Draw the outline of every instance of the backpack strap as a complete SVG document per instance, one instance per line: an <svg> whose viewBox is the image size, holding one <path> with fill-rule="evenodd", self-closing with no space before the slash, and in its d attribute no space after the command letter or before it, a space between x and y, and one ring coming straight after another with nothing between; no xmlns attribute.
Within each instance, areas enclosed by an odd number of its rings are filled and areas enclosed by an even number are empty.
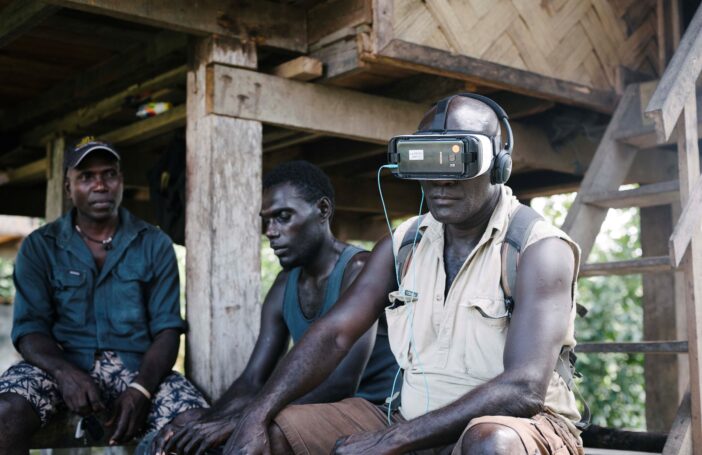
<svg viewBox="0 0 702 455"><path fill-rule="evenodd" d="M396 254L397 268L399 274L399 278L402 279L411 262L413 250L413 245L416 246L421 240L423 234L419 229L425 215L421 215L416 217L415 221L411 225L405 232Z"/></svg>
<svg viewBox="0 0 702 455"><path fill-rule="evenodd" d="M537 212L530 207L521 203L510 219L508 228L502 245L501 254L501 285L503 290L506 308L510 317L514 307L514 301L513 297L516 286L517 274L517 268L519 260L519 256L531 233L533 227L536 222L543 219Z"/></svg>

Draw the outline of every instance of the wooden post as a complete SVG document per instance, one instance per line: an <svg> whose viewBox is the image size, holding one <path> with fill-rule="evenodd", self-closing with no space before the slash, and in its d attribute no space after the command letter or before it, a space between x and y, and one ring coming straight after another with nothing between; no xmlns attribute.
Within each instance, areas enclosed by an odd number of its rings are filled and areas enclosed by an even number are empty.
<svg viewBox="0 0 702 455"><path fill-rule="evenodd" d="M697 455L702 454L702 383L700 357L702 349L702 281L702 232L699 227L694 230L689 247L680 266L684 272L687 309L687 324L689 348L690 390L690 407L693 453ZM679 178L680 184L681 205L685 207L700 176L697 124L696 97L694 88L686 101L681 115L677 125L678 137Z"/></svg>
<svg viewBox="0 0 702 455"><path fill-rule="evenodd" d="M661 356L645 355L646 419L647 431L664 433L668 432L676 414L681 393L678 389L678 356L673 355ZM648 340L677 340L674 275L674 271L660 272L642 274L643 296L644 328L643 339ZM672 221L670 204L640 209L641 239L642 257L667 256L667 245L660 240L670 236L672 229Z"/></svg>
<svg viewBox="0 0 702 455"><path fill-rule="evenodd" d="M259 329L260 239L261 232L259 214L261 199L262 127L260 122L229 117L210 113L211 98L218 98L208 76L209 66L215 63L250 68L256 68L256 52L253 46L244 46L235 41L212 37L199 40L194 44L191 66L187 78L187 127L186 246L188 252L186 268L187 319L190 327L187 337L186 361L188 376L212 399L218 398L242 371L251 353Z"/></svg>
<svg viewBox="0 0 702 455"><path fill-rule="evenodd" d="M64 158L65 140L63 136L58 136L46 144L48 169L47 170L47 184L45 214L46 222L50 222L62 216L67 207L67 203L64 188L63 162Z"/></svg>

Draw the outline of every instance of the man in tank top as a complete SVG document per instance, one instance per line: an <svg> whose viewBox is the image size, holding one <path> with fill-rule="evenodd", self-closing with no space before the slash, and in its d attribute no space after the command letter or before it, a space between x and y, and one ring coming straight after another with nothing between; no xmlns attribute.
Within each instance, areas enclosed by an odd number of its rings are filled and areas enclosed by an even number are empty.
<svg viewBox="0 0 702 455"><path fill-rule="evenodd" d="M261 216L265 234L283 269L276 278L263 303L260 332L251 357L243 373L214 405L186 425L167 427L155 437L150 449L154 454L163 449L189 450L200 447L215 447L224 443L236 426L238 415L256 396L281 358L287 351L290 339L296 343L314 322L329 311L343 291L349 287L363 267L369 253L335 238L330 229L334 208L334 191L328 177L317 167L305 161L294 161L280 165L264 177ZM381 405L390 394L399 369L389 346L385 318L381 318L353 346L340 364L323 383L299 399L297 403L326 403L356 396ZM315 358L306 360L309 368L314 368Z"/></svg>

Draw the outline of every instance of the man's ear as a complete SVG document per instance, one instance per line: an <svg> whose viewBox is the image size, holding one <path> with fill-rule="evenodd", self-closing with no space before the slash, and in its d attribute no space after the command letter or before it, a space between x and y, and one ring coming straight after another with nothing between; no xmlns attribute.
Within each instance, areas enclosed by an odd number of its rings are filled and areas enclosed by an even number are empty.
<svg viewBox="0 0 702 455"><path fill-rule="evenodd" d="M330 221L333 214L333 205L331 201L328 197L324 196L317 201L316 205L319 211L320 215L320 221L322 222L326 221Z"/></svg>
<svg viewBox="0 0 702 455"><path fill-rule="evenodd" d="M70 197L70 181L67 175L65 175L64 178L64 187L65 195L68 197Z"/></svg>

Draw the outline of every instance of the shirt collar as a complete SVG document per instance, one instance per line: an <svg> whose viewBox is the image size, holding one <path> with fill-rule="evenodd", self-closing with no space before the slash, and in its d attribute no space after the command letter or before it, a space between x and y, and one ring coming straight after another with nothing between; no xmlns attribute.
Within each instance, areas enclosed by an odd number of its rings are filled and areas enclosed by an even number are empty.
<svg viewBox="0 0 702 455"><path fill-rule="evenodd" d="M115 237L115 243L124 240L131 241L141 231L149 227L145 222L135 217L127 210L122 207L118 208L119 220L119 225ZM54 223L47 231L48 236L56 238L60 247L65 248L70 242L71 237L75 234L74 221L73 223L75 208L65 214Z"/></svg>

